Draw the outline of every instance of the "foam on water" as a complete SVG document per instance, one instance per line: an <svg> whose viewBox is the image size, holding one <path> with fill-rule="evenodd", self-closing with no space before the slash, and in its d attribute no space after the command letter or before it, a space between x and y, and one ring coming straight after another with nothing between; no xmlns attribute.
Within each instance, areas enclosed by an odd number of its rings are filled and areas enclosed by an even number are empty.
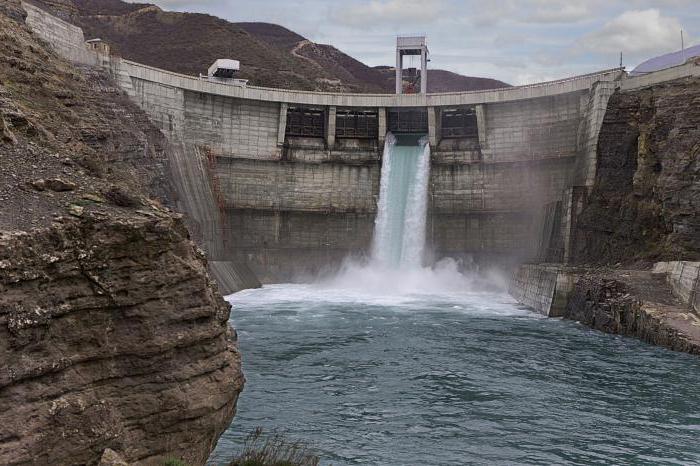
<svg viewBox="0 0 700 466"><path fill-rule="evenodd" d="M239 309L260 309L269 306L283 305L297 312L321 315L334 306L364 307L369 306L386 308L394 312L402 312L414 310L428 311L435 310L467 313L476 315L521 316L539 317L521 307L500 287L494 284L504 279L494 274L486 278L480 276L460 274L453 260L443 260L433 268L421 268L405 270L360 265L350 262L346 263L341 272L336 275L312 284L283 284L267 285L262 289L242 291L226 298Z"/></svg>
<svg viewBox="0 0 700 466"><path fill-rule="evenodd" d="M380 303L390 305L453 301L457 302L474 299L485 292L493 296L494 290L502 293L505 288L505 278L491 274L488 279L459 273L458 263L448 257L431 267L423 267L422 262L425 248L428 182L430 175L430 146L426 137L418 135L407 135L396 137L388 132L385 142L378 203L371 257L366 263L348 259L335 275L318 280L313 289L316 298L326 301L329 296L349 302Z"/></svg>

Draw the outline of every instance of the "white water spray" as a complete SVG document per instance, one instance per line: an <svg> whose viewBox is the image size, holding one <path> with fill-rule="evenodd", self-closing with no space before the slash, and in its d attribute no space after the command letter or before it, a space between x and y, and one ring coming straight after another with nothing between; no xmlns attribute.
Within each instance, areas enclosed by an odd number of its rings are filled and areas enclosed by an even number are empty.
<svg viewBox="0 0 700 466"><path fill-rule="evenodd" d="M464 275L459 271L459 263L447 257L430 267L423 267L422 263L425 247L428 188L430 172L430 147L426 137L410 136L396 137L390 133L386 137L380 182L380 192L370 261L364 264L348 259L336 275L318 283L325 294L332 289L332 295L355 296L359 301L367 302L378 299L382 302L403 302L407 299L422 299L427 296L460 296L463 300L465 292L469 293L503 289L504 279L492 273L486 276Z"/></svg>
<svg viewBox="0 0 700 466"><path fill-rule="evenodd" d="M386 137L380 183L380 192L370 262L363 264L347 259L338 274L319 283L327 291L333 288L333 294L351 295L360 300L377 299L393 302L401 302L421 296L447 296L491 288L495 281L489 278L488 283L476 276L460 274L457 262L448 258L440 261L431 267L421 267L425 248L428 188L430 172L430 147L426 137L411 136L398 138L389 133Z"/></svg>

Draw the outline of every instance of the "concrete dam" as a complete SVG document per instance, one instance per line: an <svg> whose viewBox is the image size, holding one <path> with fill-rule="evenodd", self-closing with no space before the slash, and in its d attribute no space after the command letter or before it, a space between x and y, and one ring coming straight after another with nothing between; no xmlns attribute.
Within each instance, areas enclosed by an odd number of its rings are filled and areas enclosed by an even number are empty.
<svg viewBox="0 0 700 466"><path fill-rule="evenodd" d="M447 256L468 259L480 264L528 258L536 251L523 249L523 245L534 245L539 223L538 213L541 206L558 201L575 185L584 185L593 179L596 134L606 101L620 72L615 70L556 83L487 92L438 95L340 95L237 87L203 81L122 61L118 64L124 87L173 141L183 145L188 157L204 162L216 201L226 223L221 232L226 253L245 260L263 281L286 281L304 279L340 263L347 256L369 253L380 187L381 163L386 133L427 133L431 150L427 231L428 250L434 259Z"/></svg>
<svg viewBox="0 0 700 466"><path fill-rule="evenodd" d="M597 139L609 97L618 88L633 88L698 72L693 66L629 79L622 69L611 69L557 81L485 91L427 94L342 94L274 89L219 82L165 71L116 57L102 49L86 50L81 30L27 3L28 24L63 55L77 62L105 66L128 95L143 109L168 138L179 156L171 162L181 207L192 219L194 233L208 254L219 281L245 273L226 264L247 264L262 282L302 281L337 268L346 257L370 255L379 195L386 135L425 134L431 158L427 186L426 248L423 260L429 265L447 256L460 260L464 267L504 266L535 259L565 262L569 255L572 225L583 194L590 189L595 179Z"/></svg>

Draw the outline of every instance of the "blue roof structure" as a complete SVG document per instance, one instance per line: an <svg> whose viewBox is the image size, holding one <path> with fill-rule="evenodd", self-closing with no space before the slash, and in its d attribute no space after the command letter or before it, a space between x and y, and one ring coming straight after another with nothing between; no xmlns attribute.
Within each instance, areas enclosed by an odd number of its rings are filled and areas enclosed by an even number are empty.
<svg viewBox="0 0 700 466"><path fill-rule="evenodd" d="M700 45L696 45L685 49L684 51L679 51L655 57L645 61L639 65L630 72L630 76L640 75L680 65L684 63L689 59L695 57L700 56Z"/></svg>

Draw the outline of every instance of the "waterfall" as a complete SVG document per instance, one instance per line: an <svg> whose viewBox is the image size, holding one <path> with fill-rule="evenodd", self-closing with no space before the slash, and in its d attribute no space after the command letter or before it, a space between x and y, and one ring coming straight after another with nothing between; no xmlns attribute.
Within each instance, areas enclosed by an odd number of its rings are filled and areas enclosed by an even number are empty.
<svg viewBox="0 0 700 466"><path fill-rule="evenodd" d="M430 172L430 148L427 137L419 135L394 135L388 133L385 142L380 181L380 189L370 262L359 262L350 257L345 260L337 274L319 279L322 286L340 295L350 290L365 296L379 296L393 303L424 293L432 294L462 292L473 287L473 279L459 273L459 263L451 258L443 258L429 267L423 267L423 258L425 246L428 187Z"/></svg>
<svg viewBox="0 0 700 466"><path fill-rule="evenodd" d="M386 136L381 174L380 191L372 249L372 261L386 267L416 269L421 267L425 242L428 182L430 169L430 148L427 137L411 135L396 137L390 133Z"/></svg>

